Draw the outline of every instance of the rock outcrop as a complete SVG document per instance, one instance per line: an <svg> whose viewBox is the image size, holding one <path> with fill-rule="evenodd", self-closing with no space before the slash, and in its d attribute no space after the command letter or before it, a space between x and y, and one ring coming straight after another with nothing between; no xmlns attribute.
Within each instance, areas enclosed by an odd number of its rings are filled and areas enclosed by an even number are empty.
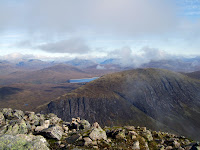
<svg viewBox="0 0 200 150"><path fill-rule="evenodd" d="M72 118L71 122L66 122L57 117L55 114L36 114L33 112L24 112L17 110L13 110L9 108L5 108L0 110L0 149L21 149L25 150L31 149L36 150L63 149L109 149L113 150L120 149L146 150L157 149L163 150L167 149L188 150L195 150L200 148L199 142L195 142L182 136L177 135L164 132L160 132L150 130L145 127L124 126L120 127L105 127L103 128L96 122L91 125L88 121L80 118Z"/></svg>
<svg viewBox="0 0 200 150"><path fill-rule="evenodd" d="M0 136L0 149L2 150L6 149L7 150L26 150L30 149L37 150L49 150L49 145L46 139L42 136L27 135L23 134L17 134L16 136L12 135L4 134L6 135Z"/></svg>

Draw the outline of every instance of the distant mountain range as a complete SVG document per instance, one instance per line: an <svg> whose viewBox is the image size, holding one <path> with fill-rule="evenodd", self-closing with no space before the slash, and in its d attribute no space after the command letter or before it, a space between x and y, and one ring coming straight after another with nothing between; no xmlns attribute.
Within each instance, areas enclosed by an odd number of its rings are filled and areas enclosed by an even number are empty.
<svg viewBox="0 0 200 150"><path fill-rule="evenodd" d="M161 60L153 60L149 62L140 62L140 66L133 63L131 63L124 65L120 59L118 58L112 58L104 60L103 61L98 63L92 60L87 59L76 59L78 58L68 61L44 61L36 59L27 59L16 61L10 62L6 60L0 60L0 75L2 74L4 75L9 74L13 72L20 71L30 71L39 70L50 67L60 64L64 64L76 67L80 69L86 69L95 71L102 70L100 71L107 70L114 70L119 71L138 68L158 68L170 70L178 72L190 72L199 71L200 69L200 57L191 58L187 58L181 57L182 58L177 58Z"/></svg>
<svg viewBox="0 0 200 150"><path fill-rule="evenodd" d="M65 83L70 79L77 78L92 77L93 75L87 73L75 67L64 64L58 64L53 66L39 70L29 71L21 71L10 73L9 75L5 76L3 76L0 80L0 84L4 84L21 83L33 83L37 84L52 83Z"/></svg>
<svg viewBox="0 0 200 150"><path fill-rule="evenodd" d="M96 65L98 63L93 62L95 61L80 59L75 59L65 62L67 64L78 67L83 68L85 68Z"/></svg>
<svg viewBox="0 0 200 150"><path fill-rule="evenodd" d="M157 130L161 129L185 135L194 139L200 139L199 131L200 129L200 87L200 81L191 78L182 74L160 69L138 69L126 71L106 75L79 88L70 93L65 94L56 100L49 103L46 111L54 113L66 121L67 121L72 117L81 117L87 119L92 122L97 121L103 125L125 125L129 124L142 125Z"/></svg>

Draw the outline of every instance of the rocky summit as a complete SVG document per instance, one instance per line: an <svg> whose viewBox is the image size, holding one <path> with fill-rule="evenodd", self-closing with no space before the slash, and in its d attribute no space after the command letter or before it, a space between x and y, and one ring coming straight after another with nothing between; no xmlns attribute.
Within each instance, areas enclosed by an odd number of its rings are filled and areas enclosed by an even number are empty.
<svg viewBox="0 0 200 150"><path fill-rule="evenodd" d="M72 118L71 122L66 122L59 118L54 114L43 114L26 111L24 112L20 110L13 110L10 108L4 108L0 110L0 150L27 150L31 149L36 150L63 149L61 150L68 149L80 150L87 149L111 149L115 150L119 149L148 150L152 150L156 149L163 150L168 150L172 149L177 150L199 150L200 146L199 142L196 142L183 136L179 136L174 134L166 133L168 132L154 131L150 130L145 127L141 127L132 125L126 126L118 126L108 127L106 126L103 128L96 122L91 125L87 120L81 119L79 117L75 118Z"/></svg>

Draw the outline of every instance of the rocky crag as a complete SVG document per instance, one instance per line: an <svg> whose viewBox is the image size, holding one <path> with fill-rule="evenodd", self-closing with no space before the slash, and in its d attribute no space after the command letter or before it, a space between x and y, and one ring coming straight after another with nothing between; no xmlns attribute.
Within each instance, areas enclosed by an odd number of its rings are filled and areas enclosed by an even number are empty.
<svg viewBox="0 0 200 150"><path fill-rule="evenodd" d="M99 124L96 122L91 125L88 121L83 119L77 118L72 118L72 122L66 122L57 117L55 114L41 114L28 111L14 110L10 108L4 108L0 110L0 149L7 150L18 150L31 149L35 150L64 149L108 149L120 149L149 150L153 149L168 150L172 149L179 150L199 150L200 148L199 142L196 142L183 136L177 136L177 135L159 131L159 132L146 129L146 127L122 126L124 127L107 127L101 128Z"/></svg>

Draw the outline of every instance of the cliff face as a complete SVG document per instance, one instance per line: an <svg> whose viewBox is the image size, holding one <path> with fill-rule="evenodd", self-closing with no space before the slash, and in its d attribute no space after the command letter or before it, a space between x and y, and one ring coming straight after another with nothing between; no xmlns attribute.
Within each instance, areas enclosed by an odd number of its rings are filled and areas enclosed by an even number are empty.
<svg viewBox="0 0 200 150"><path fill-rule="evenodd" d="M115 124L120 125L124 125L132 123L138 125L142 124L150 128L158 130L162 129L179 133L196 139L200 139L200 134L195 131L200 130L200 81L192 79L181 74L159 69L139 69L106 75L72 92L62 96L48 105L48 112L53 112L63 119L68 121L71 117L75 117L79 116L93 122L96 121L103 125L111 125Z"/></svg>

